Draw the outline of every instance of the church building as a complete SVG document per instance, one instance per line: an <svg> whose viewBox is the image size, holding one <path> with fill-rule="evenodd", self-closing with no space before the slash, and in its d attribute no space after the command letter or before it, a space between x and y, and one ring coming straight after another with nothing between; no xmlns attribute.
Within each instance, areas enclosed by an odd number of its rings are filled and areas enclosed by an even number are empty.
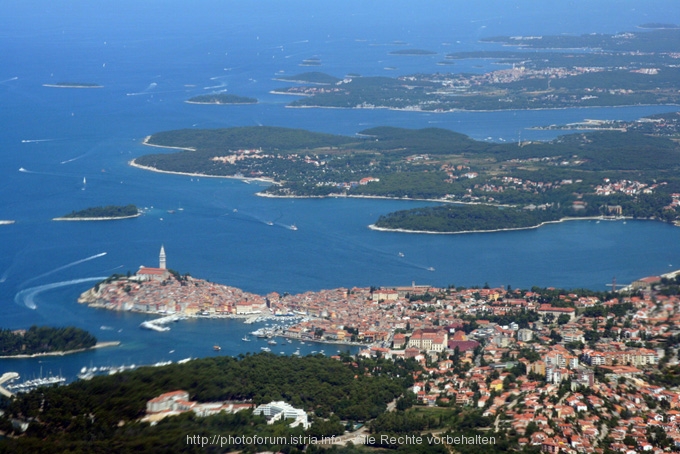
<svg viewBox="0 0 680 454"><path fill-rule="evenodd" d="M139 270L135 273L136 280L141 281L149 281L151 280L162 281L170 277L170 273L166 267L166 255L163 244L160 249L159 260L159 264L158 268L149 267L141 266Z"/></svg>

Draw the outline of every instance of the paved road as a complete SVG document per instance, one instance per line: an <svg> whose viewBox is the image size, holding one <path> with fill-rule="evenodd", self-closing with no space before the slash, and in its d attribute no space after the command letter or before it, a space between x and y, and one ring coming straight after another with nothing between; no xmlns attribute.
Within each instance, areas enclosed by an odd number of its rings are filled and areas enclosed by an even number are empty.
<svg viewBox="0 0 680 454"><path fill-rule="evenodd" d="M2 394L6 396L7 397L13 397L13 393L12 393L3 387L1 385L10 380L15 379L19 377L19 374L15 372L8 372L3 374L0 378L0 394Z"/></svg>

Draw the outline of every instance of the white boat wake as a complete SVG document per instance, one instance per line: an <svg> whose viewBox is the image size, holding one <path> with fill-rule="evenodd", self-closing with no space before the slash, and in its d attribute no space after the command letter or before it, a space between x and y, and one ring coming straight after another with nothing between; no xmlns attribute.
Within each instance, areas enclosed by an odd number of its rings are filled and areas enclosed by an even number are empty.
<svg viewBox="0 0 680 454"><path fill-rule="evenodd" d="M85 153L83 154L70 159L63 161L60 162L60 164L65 164L71 162L72 162L86 156L89 153Z"/></svg>
<svg viewBox="0 0 680 454"><path fill-rule="evenodd" d="M36 295L48 290L82 283L86 282L99 281L106 279L106 277L92 277L88 278L84 278L54 283L33 287L19 291L15 296L14 301L18 304L23 304L28 308L34 310L37 308L35 301Z"/></svg>
<svg viewBox="0 0 680 454"><path fill-rule="evenodd" d="M33 143L48 142L57 140L59 139L24 139L20 141L23 143Z"/></svg>
<svg viewBox="0 0 680 454"><path fill-rule="evenodd" d="M22 285L29 283L44 277L48 276L57 272L71 267L106 255L108 252L103 252L80 260L79 260L57 268L48 272L35 277L31 278L23 283Z"/></svg>

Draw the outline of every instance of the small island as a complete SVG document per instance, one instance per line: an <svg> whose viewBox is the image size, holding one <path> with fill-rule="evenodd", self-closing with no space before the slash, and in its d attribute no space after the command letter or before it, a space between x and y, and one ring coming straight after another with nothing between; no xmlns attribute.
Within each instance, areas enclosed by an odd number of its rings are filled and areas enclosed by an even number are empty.
<svg viewBox="0 0 680 454"><path fill-rule="evenodd" d="M185 102L192 104L216 104L220 105L227 104L255 104L258 102L255 98L240 96L229 94L220 93L218 94L213 94L196 96L189 99Z"/></svg>
<svg viewBox="0 0 680 454"><path fill-rule="evenodd" d="M0 357L25 357L54 354L63 354L92 348L97 345L97 339L87 331L73 327L56 328L32 326L27 330L16 330L4 329L0 330Z"/></svg>
<svg viewBox="0 0 680 454"><path fill-rule="evenodd" d="M95 88L103 88L103 86L98 84L93 83L71 82L56 82L58 83L51 84L47 83L42 85L45 87L54 88L88 88L86 89Z"/></svg>
<svg viewBox="0 0 680 454"><path fill-rule="evenodd" d="M639 25L639 28L646 29L675 29L680 28L678 25L670 23L658 23L655 22L651 23L647 23Z"/></svg>
<svg viewBox="0 0 680 454"><path fill-rule="evenodd" d="M399 50L392 51L388 54L392 55L411 56L417 56L436 55L436 52L422 49L401 49Z"/></svg>
<svg viewBox="0 0 680 454"><path fill-rule="evenodd" d="M126 219L140 216L142 214L135 205L130 204L125 206L119 206L113 205L93 207L78 211L74 211L61 217L54 218L55 221L87 221L110 220Z"/></svg>
<svg viewBox="0 0 680 454"><path fill-rule="evenodd" d="M537 228L547 223L558 222L569 219L569 215L574 215L573 211L569 209L560 210L556 209L529 210L506 206L482 205L461 205L455 204L433 207L426 207L394 212L381 216L376 223L368 227L375 230L415 233L480 233ZM582 216L571 219L584 219Z"/></svg>

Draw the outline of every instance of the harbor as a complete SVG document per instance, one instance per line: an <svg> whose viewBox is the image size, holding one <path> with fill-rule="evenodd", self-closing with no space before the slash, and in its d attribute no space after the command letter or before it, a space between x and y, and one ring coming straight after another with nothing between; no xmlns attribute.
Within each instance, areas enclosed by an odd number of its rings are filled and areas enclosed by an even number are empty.
<svg viewBox="0 0 680 454"><path fill-rule="evenodd" d="M167 316L152 320L142 322L140 325L141 328L147 329L160 332L170 331L170 327L166 326L167 324L180 321L186 319L186 317L178 314L173 314Z"/></svg>

